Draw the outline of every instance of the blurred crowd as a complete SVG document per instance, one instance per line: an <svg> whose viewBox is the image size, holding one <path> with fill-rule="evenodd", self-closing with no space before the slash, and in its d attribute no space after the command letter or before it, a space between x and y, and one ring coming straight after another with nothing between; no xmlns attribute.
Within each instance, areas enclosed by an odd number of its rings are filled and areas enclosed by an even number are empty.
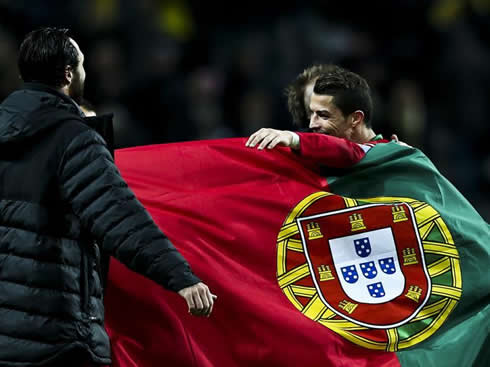
<svg viewBox="0 0 490 367"><path fill-rule="evenodd" d="M357 1L282 1L279 6L273 2L223 2L180 0L50 0L38 1L0 0L0 100L21 85L16 64L17 46L28 31L43 26L68 27L84 53L87 74L85 95L99 113L115 112L115 139L117 147L200 139L247 136L261 127L292 129L291 119L287 111L284 89L303 69L315 63L335 63L365 76L375 93L374 130L388 137L394 132L405 142L423 150L437 166L475 206L486 220L490 220L490 125L487 121L486 108L490 101L490 0L412 0L363 2Z"/></svg>

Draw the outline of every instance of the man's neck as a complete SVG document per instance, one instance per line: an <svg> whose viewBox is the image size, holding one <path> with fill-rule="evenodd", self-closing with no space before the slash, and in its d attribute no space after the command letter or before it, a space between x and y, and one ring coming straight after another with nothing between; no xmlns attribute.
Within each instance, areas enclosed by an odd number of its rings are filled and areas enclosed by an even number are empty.
<svg viewBox="0 0 490 367"><path fill-rule="evenodd" d="M69 97L71 98L69 94L68 86L65 86L57 89L60 93L64 94Z"/></svg>
<svg viewBox="0 0 490 367"><path fill-rule="evenodd" d="M355 132L357 133L355 133L352 137L353 138L349 139L357 143L365 143L372 140L376 135L374 131L370 128L365 127Z"/></svg>

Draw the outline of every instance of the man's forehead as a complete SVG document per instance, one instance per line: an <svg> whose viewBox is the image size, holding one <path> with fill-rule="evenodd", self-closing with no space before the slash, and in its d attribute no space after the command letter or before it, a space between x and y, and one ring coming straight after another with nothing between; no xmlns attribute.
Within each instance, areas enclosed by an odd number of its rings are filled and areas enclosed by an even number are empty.
<svg viewBox="0 0 490 367"><path fill-rule="evenodd" d="M326 109L330 107L334 107L333 101L334 97L335 96L329 95L323 95L317 94L313 92L310 99L310 108L314 106L317 109L324 108Z"/></svg>

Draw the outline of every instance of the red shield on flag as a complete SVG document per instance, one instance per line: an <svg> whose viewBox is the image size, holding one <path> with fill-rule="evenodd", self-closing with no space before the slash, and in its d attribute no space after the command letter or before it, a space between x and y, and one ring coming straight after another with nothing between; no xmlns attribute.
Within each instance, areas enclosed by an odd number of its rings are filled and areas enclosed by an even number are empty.
<svg viewBox="0 0 490 367"><path fill-rule="evenodd" d="M329 196L316 201L297 218L297 222L303 247L314 285L321 299L328 308L339 316L362 326L382 329L396 327L406 323L411 319L423 308L430 296L431 281L424 262L423 250L412 208L407 203L388 204L368 203L348 208L336 198Z"/></svg>

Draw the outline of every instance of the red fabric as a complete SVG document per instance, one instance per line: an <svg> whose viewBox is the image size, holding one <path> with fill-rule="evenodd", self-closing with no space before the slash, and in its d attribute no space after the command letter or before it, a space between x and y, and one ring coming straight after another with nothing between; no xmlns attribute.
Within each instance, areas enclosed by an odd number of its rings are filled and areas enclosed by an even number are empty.
<svg viewBox="0 0 490 367"><path fill-rule="evenodd" d="M179 296L132 272L116 261L112 261L106 299L106 326L112 340L114 366L128 367L177 366L215 367L254 366L400 366L395 354L368 350L355 345L301 314L283 294L277 283L277 235L290 210L304 197L316 191L328 189L325 179L306 169L300 157L283 148L261 151L244 147L246 139L228 139L215 141L195 142L141 147L116 151L116 162L123 176L158 224L190 263L194 271L218 297L213 314L210 318L198 318L188 315L184 301Z"/></svg>
<svg viewBox="0 0 490 367"><path fill-rule="evenodd" d="M297 133L300 137L300 155L309 162L315 162L324 166L335 168L342 168L349 167L359 162L365 155L365 150L362 149L361 145L348 140L327 135L318 133ZM375 144L389 142L386 140L370 141L364 145L368 148Z"/></svg>

